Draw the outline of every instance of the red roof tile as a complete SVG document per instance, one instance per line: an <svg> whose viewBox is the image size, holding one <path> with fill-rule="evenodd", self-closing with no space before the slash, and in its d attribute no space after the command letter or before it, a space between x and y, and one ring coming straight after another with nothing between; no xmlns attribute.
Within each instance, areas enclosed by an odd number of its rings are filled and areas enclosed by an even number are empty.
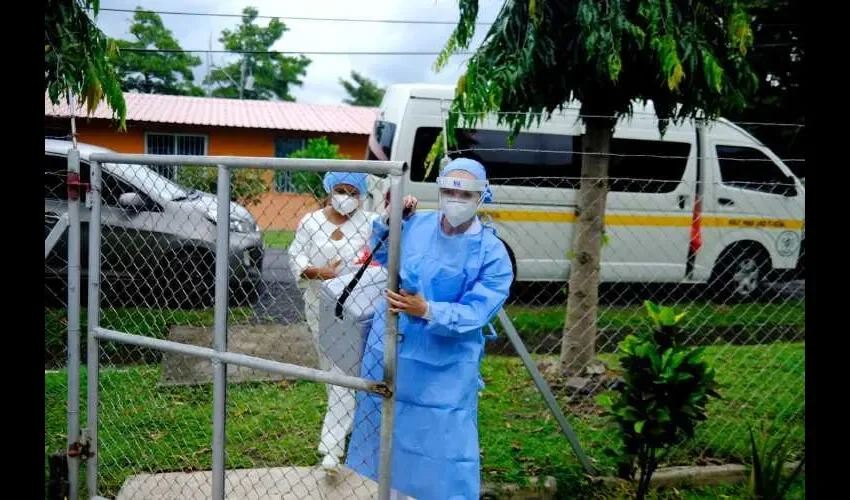
<svg viewBox="0 0 850 500"><path fill-rule="evenodd" d="M143 122L245 128L305 131L332 133L369 134L378 113L378 109L343 105L322 105L277 101L262 101L131 93L124 93L127 110L127 122ZM45 117L70 117L69 108L66 103L54 107L45 94ZM102 101L91 118L112 119L112 112ZM85 116L85 110L79 110L77 116Z"/></svg>

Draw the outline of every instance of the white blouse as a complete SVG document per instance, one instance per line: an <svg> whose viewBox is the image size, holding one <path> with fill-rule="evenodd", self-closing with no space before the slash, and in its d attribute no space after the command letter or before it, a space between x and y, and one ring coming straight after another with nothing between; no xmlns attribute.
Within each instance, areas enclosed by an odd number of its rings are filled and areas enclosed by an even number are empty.
<svg viewBox="0 0 850 500"><path fill-rule="evenodd" d="M290 270L298 280L302 281L301 274L307 267L323 267L338 258L343 261L338 270L339 276L356 270L355 262L363 251L369 251L369 241L372 231L372 223L378 214L361 210L354 212L350 218L338 226L327 219L322 208L304 216L298 226L294 240L288 249ZM341 240L334 240L330 237L338 230L343 234Z"/></svg>

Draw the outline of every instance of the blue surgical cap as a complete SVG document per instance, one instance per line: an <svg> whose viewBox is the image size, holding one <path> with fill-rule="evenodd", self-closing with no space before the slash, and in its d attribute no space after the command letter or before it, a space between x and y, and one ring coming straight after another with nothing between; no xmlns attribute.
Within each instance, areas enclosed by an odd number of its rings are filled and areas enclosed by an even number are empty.
<svg viewBox="0 0 850 500"><path fill-rule="evenodd" d="M327 193L331 193L334 187L341 184L347 184L355 187L361 196L366 195L368 190L367 178L367 174L363 173L343 172L327 172L324 177L323 182L323 187Z"/></svg>
<svg viewBox="0 0 850 500"><path fill-rule="evenodd" d="M478 180L487 180L487 177L485 167L479 162L473 159L460 157L462 158L457 158L448 163L440 175L445 176L451 172L456 171L464 171L470 173ZM489 203L492 201L493 195L491 189L488 187L483 194L482 202Z"/></svg>
<svg viewBox="0 0 850 500"><path fill-rule="evenodd" d="M468 158L458 158L451 161L443 170L442 175L444 176L451 172L460 170L465 171L473 175L478 180L487 180L486 171L483 165L478 161Z"/></svg>

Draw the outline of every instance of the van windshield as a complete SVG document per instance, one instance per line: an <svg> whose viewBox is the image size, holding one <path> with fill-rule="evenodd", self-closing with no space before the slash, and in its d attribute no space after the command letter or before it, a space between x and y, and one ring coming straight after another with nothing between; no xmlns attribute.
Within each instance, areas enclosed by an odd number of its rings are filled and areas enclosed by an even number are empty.
<svg viewBox="0 0 850 500"><path fill-rule="evenodd" d="M146 193L155 193L159 196L169 201L174 201L191 197L192 191L163 176L147 166L141 165L136 165L112 164L108 169L112 172Z"/></svg>

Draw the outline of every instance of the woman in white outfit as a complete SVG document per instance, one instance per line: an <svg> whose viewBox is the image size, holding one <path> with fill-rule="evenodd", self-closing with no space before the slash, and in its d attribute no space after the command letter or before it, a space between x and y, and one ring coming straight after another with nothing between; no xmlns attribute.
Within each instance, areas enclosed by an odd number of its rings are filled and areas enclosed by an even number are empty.
<svg viewBox="0 0 850 500"><path fill-rule="evenodd" d="M362 197L368 190L366 174L354 173L328 172L323 179L324 190L329 194L330 202L323 208L307 214L299 223L293 243L289 246L289 265L294 275L298 277L304 289L305 313L307 324L319 354L320 368L343 373L332 361L323 356L318 345L319 311L319 300L322 281L356 270L358 262L368 248L373 220L379 215L362 210ZM331 385L327 385L328 407L324 418L318 450L323 456L322 467L329 470L337 469L344 453L344 441L352 426L355 404L354 390Z"/></svg>

